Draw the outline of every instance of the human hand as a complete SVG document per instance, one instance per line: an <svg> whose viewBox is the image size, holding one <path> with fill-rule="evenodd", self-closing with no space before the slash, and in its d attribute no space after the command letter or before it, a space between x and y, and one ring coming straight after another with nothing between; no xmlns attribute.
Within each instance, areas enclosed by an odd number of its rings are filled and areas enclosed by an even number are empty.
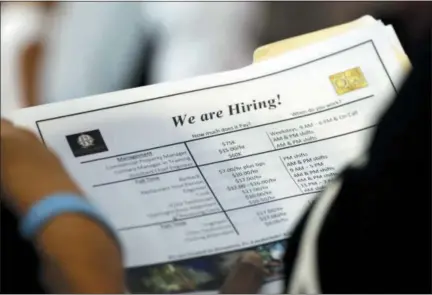
<svg viewBox="0 0 432 295"><path fill-rule="evenodd" d="M259 254L253 251L249 251L242 255L232 271L230 272L221 289L220 290L220 294L256 294L260 288L265 275L263 260Z"/></svg>

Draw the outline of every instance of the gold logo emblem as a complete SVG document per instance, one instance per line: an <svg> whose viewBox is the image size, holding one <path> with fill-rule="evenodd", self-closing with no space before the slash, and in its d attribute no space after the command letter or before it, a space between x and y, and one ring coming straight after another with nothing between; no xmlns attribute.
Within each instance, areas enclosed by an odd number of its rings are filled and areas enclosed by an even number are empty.
<svg viewBox="0 0 432 295"><path fill-rule="evenodd" d="M355 68L351 69L330 76L330 80L332 83L334 88L338 95L341 95L352 91L358 89L363 88L369 86L359 66Z"/></svg>

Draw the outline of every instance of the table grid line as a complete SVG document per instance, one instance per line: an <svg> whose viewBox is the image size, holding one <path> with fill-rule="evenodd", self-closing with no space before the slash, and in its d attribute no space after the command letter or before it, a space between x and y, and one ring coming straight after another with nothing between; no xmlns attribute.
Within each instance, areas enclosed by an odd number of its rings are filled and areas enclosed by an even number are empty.
<svg viewBox="0 0 432 295"><path fill-rule="evenodd" d="M319 191L316 191L305 193L289 196L255 204L247 205L233 208L222 211L213 212L204 214L198 215L182 218L180 218L173 220L164 221L152 223L139 225L129 226L116 229L119 231L125 231L142 228L160 225L169 223L183 221L198 218L209 216L217 214L235 211L243 209L245 209L269 203L271 203L288 199L293 198L314 194L322 192L322 190L317 190Z"/></svg>
<svg viewBox="0 0 432 295"><path fill-rule="evenodd" d="M196 166L196 167L201 175L201 176L205 182L208 188L212 194L214 198L225 215L227 219L230 223L238 236L239 234L239 233L237 229L229 217L219 200L216 196L208 182L201 170L199 166L197 164L193 156L188 147L186 141L184 144L187 150Z"/></svg>
<svg viewBox="0 0 432 295"><path fill-rule="evenodd" d="M347 135L352 134L376 127L376 124L356 130L341 134L304 143L289 146L267 151L257 153L243 156L230 159L226 159L209 163L206 163L198 165L192 155L187 145L187 141L182 144L186 145L188 151L196 166L192 166L185 168L147 175L143 176L126 179L110 182L93 185L93 187L99 187L112 184L134 180L142 178L156 176L169 173L172 173L184 170L206 166L217 164L230 161L233 161L250 157L283 150L300 146L309 144L313 144L319 142L336 138Z"/></svg>

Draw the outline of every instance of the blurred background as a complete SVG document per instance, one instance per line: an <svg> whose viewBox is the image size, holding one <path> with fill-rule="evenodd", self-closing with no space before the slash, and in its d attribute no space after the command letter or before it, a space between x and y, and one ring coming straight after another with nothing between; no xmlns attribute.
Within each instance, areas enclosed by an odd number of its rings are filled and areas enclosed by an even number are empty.
<svg viewBox="0 0 432 295"><path fill-rule="evenodd" d="M60 101L135 87L239 68L251 64L254 50L261 45L351 21L367 14L376 18L402 11L404 5L400 2L176 2L1 2L1 99L2 115L18 108Z"/></svg>

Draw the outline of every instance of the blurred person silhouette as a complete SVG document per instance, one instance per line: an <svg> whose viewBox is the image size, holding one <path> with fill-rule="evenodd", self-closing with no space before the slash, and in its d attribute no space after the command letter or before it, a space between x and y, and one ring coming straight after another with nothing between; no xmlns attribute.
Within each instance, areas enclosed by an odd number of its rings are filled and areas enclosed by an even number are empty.
<svg viewBox="0 0 432 295"><path fill-rule="evenodd" d="M15 107L60 101L119 90L143 85L181 79L194 76L233 69L250 64L254 50L258 45L258 38L264 14L264 3L224 2L107 2L103 3L79 2L49 2L27 3L7 3L2 5L2 73L2 96L15 103Z"/></svg>

